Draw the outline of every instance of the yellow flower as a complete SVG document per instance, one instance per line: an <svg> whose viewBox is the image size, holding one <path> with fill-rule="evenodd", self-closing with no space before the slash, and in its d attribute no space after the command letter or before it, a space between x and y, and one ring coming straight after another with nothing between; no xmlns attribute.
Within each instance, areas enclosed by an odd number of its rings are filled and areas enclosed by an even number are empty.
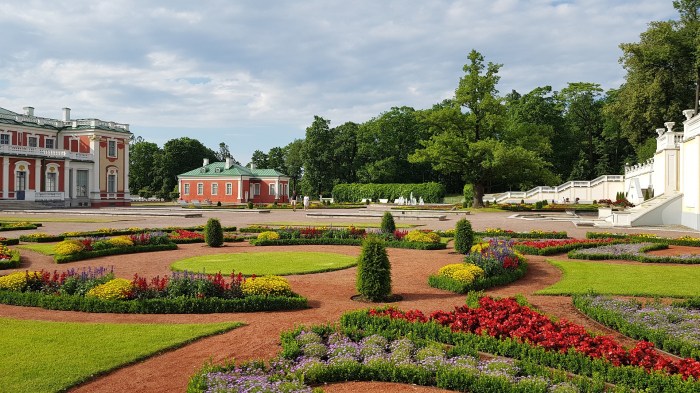
<svg viewBox="0 0 700 393"><path fill-rule="evenodd" d="M469 263L467 264L450 264L442 267L438 272L439 275L445 276L464 283L470 283L476 279L476 278L483 277L485 273L479 266Z"/></svg>
<svg viewBox="0 0 700 393"><path fill-rule="evenodd" d="M76 254L84 250L84 245L77 240L73 239L68 239L70 240L65 240L59 243L54 246L54 253L58 255L69 255Z"/></svg>
<svg viewBox="0 0 700 393"><path fill-rule="evenodd" d="M485 252L488 248L489 247L489 243L487 242L481 242L483 243L474 244L470 250L471 253L481 253Z"/></svg>
<svg viewBox="0 0 700 393"><path fill-rule="evenodd" d="M41 279L41 273L34 271L32 272L17 272L9 274L5 276L0 277L0 289L3 289L15 291L20 291L24 290L27 284L27 279Z"/></svg>
<svg viewBox="0 0 700 393"><path fill-rule="evenodd" d="M439 243L440 239L439 235L433 232L423 232L419 230L413 230L408 233L404 238L405 241L412 242L436 243Z"/></svg>
<svg viewBox="0 0 700 393"><path fill-rule="evenodd" d="M257 239L260 240L275 240L279 239L279 235L277 232L271 231L266 231L258 234Z"/></svg>
<svg viewBox="0 0 700 393"><path fill-rule="evenodd" d="M264 296L288 296L292 294L291 287L285 278L278 276L265 276L261 277L251 278L245 280L241 286L241 289L244 295L249 296L253 295Z"/></svg>
<svg viewBox="0 0 700 393"><path fill-rule="evenodd" d="M94 287L87 292L86 297L94 297L105 300L121 300L126 299L128 293L132 287L132 282L129 280L121 278L116 278L105 283Z"/></svg>
<svg viewBox="0 0 700 393"><path fill-rule="evenodd" d="M107 242L116 247L128 247L133 246L133 242L129 237L124 235L125 236L118 236L107 240Z"/></svg>

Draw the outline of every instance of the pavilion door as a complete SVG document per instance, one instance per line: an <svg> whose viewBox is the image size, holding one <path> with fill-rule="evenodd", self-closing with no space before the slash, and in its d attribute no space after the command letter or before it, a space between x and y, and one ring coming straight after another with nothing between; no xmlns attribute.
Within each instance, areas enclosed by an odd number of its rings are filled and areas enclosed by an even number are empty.
<svg viewBox="0 0 700 393"><path fill-rule="evenodd" d="M24 171L17 171L16 174L16 185L15 189L16 197L17 200L24 200L25 198L26 182L26 172Z"/></svg>

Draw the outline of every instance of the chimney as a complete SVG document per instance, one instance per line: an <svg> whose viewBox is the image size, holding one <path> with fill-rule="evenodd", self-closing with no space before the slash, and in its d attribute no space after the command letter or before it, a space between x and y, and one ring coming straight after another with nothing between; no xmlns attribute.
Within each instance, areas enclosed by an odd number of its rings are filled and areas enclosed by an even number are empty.
<svg viewBox="0 0 700 393"><path fill-rule="evenodd" d="M252 170L256 169L255 164L251 162L250 165L250 169Z"/></svg>
<svg viewBox="0 0 700 393"><path fill-rule="evenodd" d="M61 119L65 122L67 122L71 120L70 117L70 113L71 109L66 107L62 109L63 113L63 119Z"/></svg>
<svg viewBox="0 0 700 393"><path fill-rule="evenodd" d="M209 160L208 158L204 158L203 161L203 167L207 167L205 166L209 165Z"/></svg>
<svg viewBox="0 0 700 393"><path fill-rule="evenodd" d="M34 107L28 106L26 107L24 107L23 110L25 111L25 115L28 116L33 117L34 115Z"/></svg>
<svg viewBox="0 0 700 393"><path fill-rule="evenodd" d="M226 157L225 162L225 168L226 170L230 169L232 165L232 161L231 157Z"/></svg>

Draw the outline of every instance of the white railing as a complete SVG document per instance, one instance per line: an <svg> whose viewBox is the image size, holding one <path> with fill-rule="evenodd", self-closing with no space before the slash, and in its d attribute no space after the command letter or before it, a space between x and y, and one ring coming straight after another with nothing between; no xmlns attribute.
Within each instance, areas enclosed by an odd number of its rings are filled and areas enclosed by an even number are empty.
<svg viewBox="0 0 700 393"><path fill-rule="evenodd" d="M64 200L64 192L36 192L35 195L35 200L38 201Z"/></svg>
<svg viewBox="0 0 700 393"><path fill-rule="evenodd" d="M625 176L628 178L640 176L646 174L653 172L654 159L650 157L650 159L643 163L639 163L631 166L625 166Z"/></svg>
<svg viewBox="0 0 700 393"><path fill-rule="evenodd" d="M94 155L91 153L81 153L68 151L59 149L53 149L34 147L10 145L0 145L0 154L15 155L29 155L50 158L67 158L75 160L79 160L90 161L94 160Z"/></svg>
<svg viewBox="0 0 700 393"><path fill-rule="evenodd" d="M700 134L700 115L697 115L684 122L684 128L683 139L686 140L690 139Z"/></svg>
<svg viewBox="0 0 700 393"><path fill-rule="evenodd" d="M50 125L57 128L69 127L76 128L79 126L87 126L92 128L99 127L106 127L112 129L119 129L129 131L129 125L127 124L112 122L108 122L97 119L80 119L67 121L65 122L60 120L16 114L16 115L0 114L0 119L6 119L15 121L21 123L34 123L38 125Z"/></svg>
<svg viewBox="0 0 700 393"><path fill-rule="evenodd" d="M484 201L499 203L505 202L509 200L523 200L527 199L532 200L561 200L559 194L570 189L589 190L597 186L604 187L605 183L624 184L625 175L604 175L589 181L570 181L555 187L543 186L536 187L527 191L510 191L498 194L488 194L484 196ZM576 198L572 193L573 198L566 196L572 200Z"/></svg>

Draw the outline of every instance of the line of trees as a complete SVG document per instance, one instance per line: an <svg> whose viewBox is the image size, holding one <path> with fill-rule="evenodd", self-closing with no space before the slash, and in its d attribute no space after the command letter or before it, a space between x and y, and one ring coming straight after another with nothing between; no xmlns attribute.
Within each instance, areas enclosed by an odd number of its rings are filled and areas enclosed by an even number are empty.
<svg viewBox="0 0 700 393"><path fill-rule="evenodd" d="M601 175L622 173L624 164L642 161L651 157L655 150L655 128L667 121L683 122L682 109L697 108L700 76L700 0L677 0L672 2L679 14L679 20L652 22L637 43L620 44L623 53L620 61L627 72L623 86L605 92L598 83L574 82L558 90L546 85L524 93L513 91L503 96L498 91L500 64L488 62L475 49L470 52L453 96L426 109L394 107L361 124L349 122L332 127L329 119L315 115L303 138L265 152L256 149L251 162L260 167L274 168L292 177L290 190L312 195L329 194L336 183L411 183L434 181L444 184L449 192L461 192L464 183L473 185L475 206L481 206L483 193L527 189L536 185L555 185L566 180L588 180ZM226 146L222 143L217 153L188 138L168 142L160 151L154 144L138 140L132 147L132 176L139 177L137 157L155 157L144 166L158 169L159 174L132 182L132 191L147 187L156 192L171 192L176 181L171 176L199 166L202 157L221 158ZM166 163L167 158L186 146L197 153L188 155L197 162Z"/></svg>

